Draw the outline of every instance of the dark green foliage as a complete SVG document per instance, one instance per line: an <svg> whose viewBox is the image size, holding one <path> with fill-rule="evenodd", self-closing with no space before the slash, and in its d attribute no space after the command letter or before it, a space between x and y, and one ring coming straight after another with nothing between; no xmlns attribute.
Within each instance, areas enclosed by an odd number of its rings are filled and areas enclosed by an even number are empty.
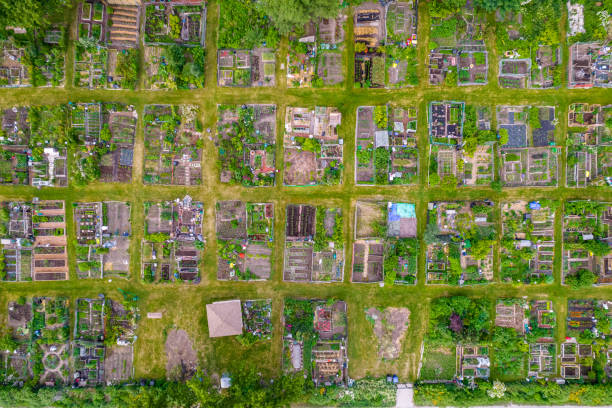
<svg viewBox="0 0 612 408"><path fill-rule="evenodd" d="M553 381L549 382L543 381L535 381L533 382L519 382L505 383L506 391L502 398L493 400L486 394L492 385L487 382L478 382L476 387L459 387L455 384L417 384L415 391L415 404L420 405L457 406L478 406L495 404L496 405L505 405L510 402L517 404L550 406L555 405L577 405L581 406L600 405L606 405L612 398L612 388L608 385L593 385L574 383L560 385Z"/></svg>
<svg viewBox="0 0 612 408"><path fill-rule="evenodd" d="M523 373L525 360L528 350L528 344L518 334L515 329L504 327L495 327L493 334L492 344L495 352L495 369L498 370L498 374L511 375L519 375Z"/></svg>
<svg viewBox="0 0 612 408"><path fill-rule="evenodd" d="M432 0L429 4L430 10L430 14L434 17L445 17L458 11L466 5L466 0Z"/></svg>
<svg viewBox="0 0 612 408"><path fill-rule="evenodd" d="M280 39L279 35L275 28L271 25L268 18L254 0L223 0L220 5L220 15L218 39L218 44L219 48L251 49L261 46L265 43L267 47L276 48Z"/></svg>
<svg viewBox="0 0 612 408"><path fill-rule="evenodd" d="M519 12L521 4L521 0L474 0L474 6L482 9L487 12L493 12L499 10L502 14L508 12Z"/></svg>
<svg viewBox="0 0 612 408"><path fill-rule="evenodd" d="M586 288L591 286L597 282L598 278L592 271L585 269L579 269L575 274L567 275L564 282L574 289Z"/></svg>
<svg viewBox="0 0 612 408"><path fill-rule="evenodd" d="M285 326L286 330L290 332L295 338L299 338L304 335L314 334L314 316L314 310L312 301L304 300L286 299L285 302L284 312Z"/></svg>
<svg viewBox="0 0 612 408"><path fill-rule="evenodd" d="M561 0L539 0L537 1L532 1L521 7L522 19L522 24L514 24L519 27L520 38L512 40L509 37L506 24L500 23L495 25L496 30L497 46L498 50L502 52L507 50L516 49L523 55L529 55L529 47L536 48L539 44L546 45L559 44L558 24L562 11L566 9L565 3ZM488 2L491 0L480 0ZM504 0L512 2L514 0Z"/></svg>
<svg viewBox="0 0 612 408"><path fill-rule="evenodd" d="M437 298L431 304L431 308L429 326L427 337L428 341L439 344L450 344L458 342L477 342L484 341L488 337L491 323L489 311L491 308L491 302L487 299L475 299L462 296Z"/></svg>
<svg viewBox="0 0 612 408"><path fill-rule="evenodd" d="M48 26L52 18L63 13L66 6L70 6L70 2L65 0L0 0L0 23L3 28L7 26L14 26L26 28L28 31L41 30Z"/></svg>
<svg viewBox="0 0 612 408"><path fill-rule="evenodd" d="M267 14L275 27L281 35L287 34L297 27L301 27L306 22L311 20L315 21L321 18L333 18L337 16L339 11L340 2L333 0L262 0L258 2L258 8L262 14Z"/></svg>

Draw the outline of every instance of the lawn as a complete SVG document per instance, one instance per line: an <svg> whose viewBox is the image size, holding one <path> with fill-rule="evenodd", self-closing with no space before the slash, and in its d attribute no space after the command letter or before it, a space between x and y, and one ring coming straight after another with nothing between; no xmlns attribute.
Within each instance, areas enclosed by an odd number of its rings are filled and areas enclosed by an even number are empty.
<svg viewBox="0 0 612 408"><path fill-rule="evenodd" d="M425 345L423 356L423 365L421 369L420 376L420 380L452 380L455 374L456 368L456 351L454 347L435 346Z"/></svg>

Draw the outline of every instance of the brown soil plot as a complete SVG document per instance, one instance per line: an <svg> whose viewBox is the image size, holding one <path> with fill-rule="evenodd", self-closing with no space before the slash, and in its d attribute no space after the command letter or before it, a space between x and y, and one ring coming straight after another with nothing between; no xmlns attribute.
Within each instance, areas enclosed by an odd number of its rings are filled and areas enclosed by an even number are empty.
<svg viewBox="0 0 612 408"><path fill-rule="evenodd" d="M198 364L198 358L188 334L184 330L174 329L168 332L165 345L167 359L166 370L168 377L179 377L176 379L189 379L195 374Z"/></svg>
<svg viewBox="0 0 612 408"><path fill-rule="evenodd" d="M381 311L375 308L370 308L366 310L366 319L373 324L373 329L375 334L378 339L378 356L387 359L394 359L398 358L401 351L401 345L409 324L410 310L406 308L389 307Z"/></svg>

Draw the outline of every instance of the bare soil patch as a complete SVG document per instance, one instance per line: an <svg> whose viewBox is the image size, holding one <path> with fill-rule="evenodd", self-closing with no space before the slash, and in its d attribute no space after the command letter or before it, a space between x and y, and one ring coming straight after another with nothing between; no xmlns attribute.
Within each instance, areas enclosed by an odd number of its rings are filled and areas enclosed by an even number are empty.
<svg viewBox="0 0 612 408"><path fill-rule="evenodd" d="M172 380L183 380L191 378L195 374L198 364L198 358L188 334L184 330L178 329L173 329L168 332L166 339L165 346L167 359L166 370L168 378Z"/></svg>
<svg viewBox="0 0 612 408"><path fill-rule="evenodd" d="M294 149L287 149L285 153L285 185L302 185L311 184L318 181L317 172L316 155L312 152Z"/></svg>
<svg viewBox="0 0 612 408"><path fill-rule="evenodd" d="M406 308L389 307L381 311L375 308L370 308L366 310L366 317L373 325L374 332L378 340L378 356L387 359L394 359L398 358L401 351L401 345L409 324L410 310Z"/></svg>
<svg viewBox="0 0 612 408"><path fill-rule="evenodd" d="M107 355L104 362L104 380L106 384L117 384L128 380L133 377L133 346L117 346L107 349Z"/></svg>
<svg viewBox="0 0 612 408"><path fill-rule="evenodd" d="M382 203L360 201L362 202L357 202L356 209L356 216L357 220L356 231L356 238L366 238L374 236L373 224L384 220L384 213L383 215L384 208Z"/></svg>

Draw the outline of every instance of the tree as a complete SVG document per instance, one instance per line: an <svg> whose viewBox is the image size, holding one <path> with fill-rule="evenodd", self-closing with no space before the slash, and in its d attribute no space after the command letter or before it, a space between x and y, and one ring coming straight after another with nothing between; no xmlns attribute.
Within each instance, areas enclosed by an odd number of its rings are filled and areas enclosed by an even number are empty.
<svg viewBox="0 0 612 408"><path fill-rule="evenodd" d="M460 10L460 9L466 5L466 0L433 0L430 4L430 14L435 17L445 17Z"/></svg>
<svg viewBox="0 0 612 408"><path fill-rule="evenodd" d="M111 140L112 136L110 129L108 124L104 124L100 132L100 139L107 142Z"/></svg>
<svg viewBox="0 0 612 408"><path fill-rule="evenodd" d="M35 30L42 30L50 24L51 18L64 12L64 8L72 2L65 0L0 0L0 23L2 27L13 26L22 27L29 31Z"/></svg>
<svg viewBox="0 0 612 408"><path fill-rule="evenodd" d="M281 35L287 34L297 27L300 27L307 22L313 20L317 20L321 18L334 18L338 15L340 2L336 0L262 0L258 2L258 6L261 12L269 16L273 24Z"/></svg>
<svg viewBox="0 0 612 408"><path fill-rule="evenodd" d="M506 145L508 143L509 139L509 134L508 129L504 128L500 128L499 133L500 138L499 143L502 146Z"/></svg>
<svg viewBox="0 0 612 408"><path fill-rule="evenodd" d="M361 42L356 42L354 46L354 49L355 53L362 53L366 51L367 51L367 46L365 43Z"/></svg>
<svg viewBox="0 0 612 408"><path fill-rule="evenodd" d="M453 175L445 175L442 180L441 184L441 188L446 191L450 191L456 188L458 183L457 177Z"/></svg>
<svg viewBox="0 0 612 408"><path fill-rule="evenodd" d="M12 338L10 334L6 334L0 337L0 350L7 350L11 352L15 351L18 347L19 346L17 342Z"/></svg>
<svg viewBox="0 0 612 408"><path fill-rule="evenodd" d="M483 259L491 252L491 247L495 241L488 240L479 240L473 243L471 254L473 258L478 260Z"/></svg>
<svg viewBox="0 0 612 408"><path fill-rule="evenodd" d="M387 127L387 120L388 122L387 113L387 109L385 105L379 105L374 108L374 119L376 124L379 129L386 129Z"/></svg>

